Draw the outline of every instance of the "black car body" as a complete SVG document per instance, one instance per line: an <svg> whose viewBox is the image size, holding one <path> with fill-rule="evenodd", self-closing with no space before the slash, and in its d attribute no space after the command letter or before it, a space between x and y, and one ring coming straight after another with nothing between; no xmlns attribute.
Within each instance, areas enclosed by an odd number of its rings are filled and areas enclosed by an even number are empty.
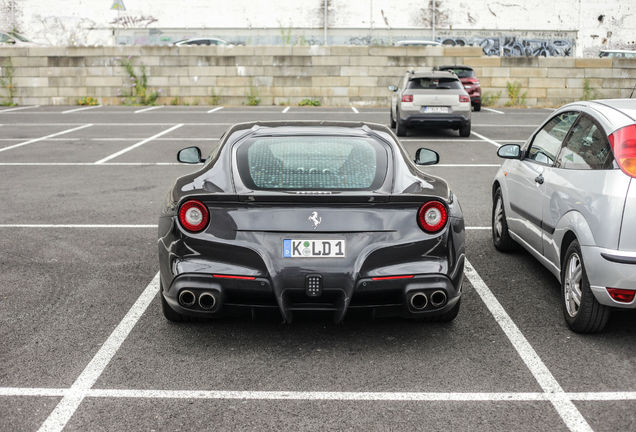
<svg viewBox="0 0 636 432"><path fill-rule="evenodd" d="M170 191L159 219L158 244L164 316L177 322L186 317L212 317L233 309L276 308L289 323L294 311L313 310L332 311L336 321L342 320L348 308L371 308L375 313L447 320L453 319L459 308L464 262L464 221L459 203L444 180L419 171L396 138L386 126L364 122L261 122L238 124L228 130L200 170L177 179ZM194 163L200 160L199 148L191 147L180 151L179 160ZM422 148L418 153L420 164L437 163L438 154Z"/></svg>

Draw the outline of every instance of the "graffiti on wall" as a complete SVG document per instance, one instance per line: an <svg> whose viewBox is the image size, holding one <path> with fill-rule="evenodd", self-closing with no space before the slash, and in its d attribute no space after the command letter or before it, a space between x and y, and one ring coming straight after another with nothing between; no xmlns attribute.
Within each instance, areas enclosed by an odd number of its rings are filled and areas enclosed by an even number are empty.
<svg viewBox="0 0 636 432"><path fill-rule="evenodd" d="M482 47L484 55L491 56L520 57L536 57L543 56L547 57L558 56L566 57L574 55L574 41L566 38L542 38L511 36L479 37L463 37L445 36L436 38L440 42L444 45L457 46L478 46Z"/></svg>
<svg viewBox="0 0 636 432"><path fill-rule="evenodd" d="M111 21L110 20L110 24L116 26L126 28L147 28L149 25L158 21L155 17L151 16L145 16L143 15L139 16L121 15Z"/></svg>

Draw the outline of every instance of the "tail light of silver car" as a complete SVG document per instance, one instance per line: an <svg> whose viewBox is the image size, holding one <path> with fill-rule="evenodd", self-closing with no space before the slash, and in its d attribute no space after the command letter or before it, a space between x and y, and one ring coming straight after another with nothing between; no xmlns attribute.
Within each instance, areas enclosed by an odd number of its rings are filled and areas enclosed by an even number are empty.
<svg viewBox="0 0 636 432"><path fill-rule="evenodd" d="M462 103L469 103L470 101L470 97L466 95L459 95L459 102Z"/></svg>
<svg viewBox="0 0 636 432"><path fill-rule="evenodd" d="M609 140L616 160L621 170L631 177L636 178L636 123L622 128L609 135Z"/></svg>
<svg viewBox="0 0 636 432"><path fill-rule="evenodd" d="M178 212L179 221L184 229L194 233L201 232L207 226L209 219L209 213L207 207L199 201L195 200L189 200L182 204Z"/></svg>
<svg viewBox="0 0 636 432"><path fill-rule="evenodd" d="M441 231L446 225L448 218L448 213L445 205L438 201L429 201L421 206L417 215L417 222L421 229L429 233L435 233Z"/></svg>
<svg viewBox="0 0 636 432"><path fill-rule="evenodd" d="M402 102L407 102L409 103L413 102L413 95L408 94L410 95L403 95L402 98Z"/></svg>
<svg viewBox="0 0 636 432"><path fill-rule="evenodd" d="M627 303L631 303L634 299L636 292L635 290L624 289L610 288L606 288L608 292L613 299L618 302Z"/></svg>

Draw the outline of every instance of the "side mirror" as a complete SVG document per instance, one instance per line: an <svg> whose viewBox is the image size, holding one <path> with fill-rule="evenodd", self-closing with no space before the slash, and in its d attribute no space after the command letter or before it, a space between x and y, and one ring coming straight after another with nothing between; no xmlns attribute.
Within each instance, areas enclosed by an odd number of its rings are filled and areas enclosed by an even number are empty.
<svg viewBox="0 0 636 432"><path fill-rule="evenodd" d="M439 154L432 150L425 148L419 148L416 152L415 160L414 162L418 165L436 165L439 161Z"/></svg>
<svg viewBox="0 0 636 432"><path fill-rule="evenodd" d="M180 150L177 155L177 160L182 163L195 164L200 163L204 161L201 157L201 151L198 147L194 146L192 147L188 147Z"/></svg>
<svg viewBox="0 0 636 432"><path fill-rule="evenodd" d="M7 39L6 42L7 43L12 45L16 44L16 40L9 38L11 39Z"/></svg>
<svg viewBox="0 0 636 432"><path fill-rule="evenodd" d="M397 87L393 85L389 85L388 88L389 90L393 92L397 91Z"/></svg>
<svg viewBox="0 0 636 432"><path fill-rule="evenodd" d="M521 155L521 147L517 144L507 144L500 147L497 151L497 155L502 158L507 159L520 159Z"/></svg>

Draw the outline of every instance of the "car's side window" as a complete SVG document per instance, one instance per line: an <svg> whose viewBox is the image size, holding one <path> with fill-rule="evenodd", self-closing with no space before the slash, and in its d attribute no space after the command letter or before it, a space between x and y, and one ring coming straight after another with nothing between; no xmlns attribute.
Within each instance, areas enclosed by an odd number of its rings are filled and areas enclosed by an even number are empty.
<svg viewBox="0 0 636 432"><path fill-rule="evenodd" d="M572 131L566 139L558 161L559 167L567 169L589 169L600 170L613 168L613 155L607 138L603 130L586 115L582 115L572 129Z"/></svg>
<svg viewBox="0 0 636 432"><path fill-rule="evenodd" d="M551 166L554 165L562 143L572 125L578 116L578 112L564 112L551 119L534 137L526 156L529 159L539 163Z"/></svg>

